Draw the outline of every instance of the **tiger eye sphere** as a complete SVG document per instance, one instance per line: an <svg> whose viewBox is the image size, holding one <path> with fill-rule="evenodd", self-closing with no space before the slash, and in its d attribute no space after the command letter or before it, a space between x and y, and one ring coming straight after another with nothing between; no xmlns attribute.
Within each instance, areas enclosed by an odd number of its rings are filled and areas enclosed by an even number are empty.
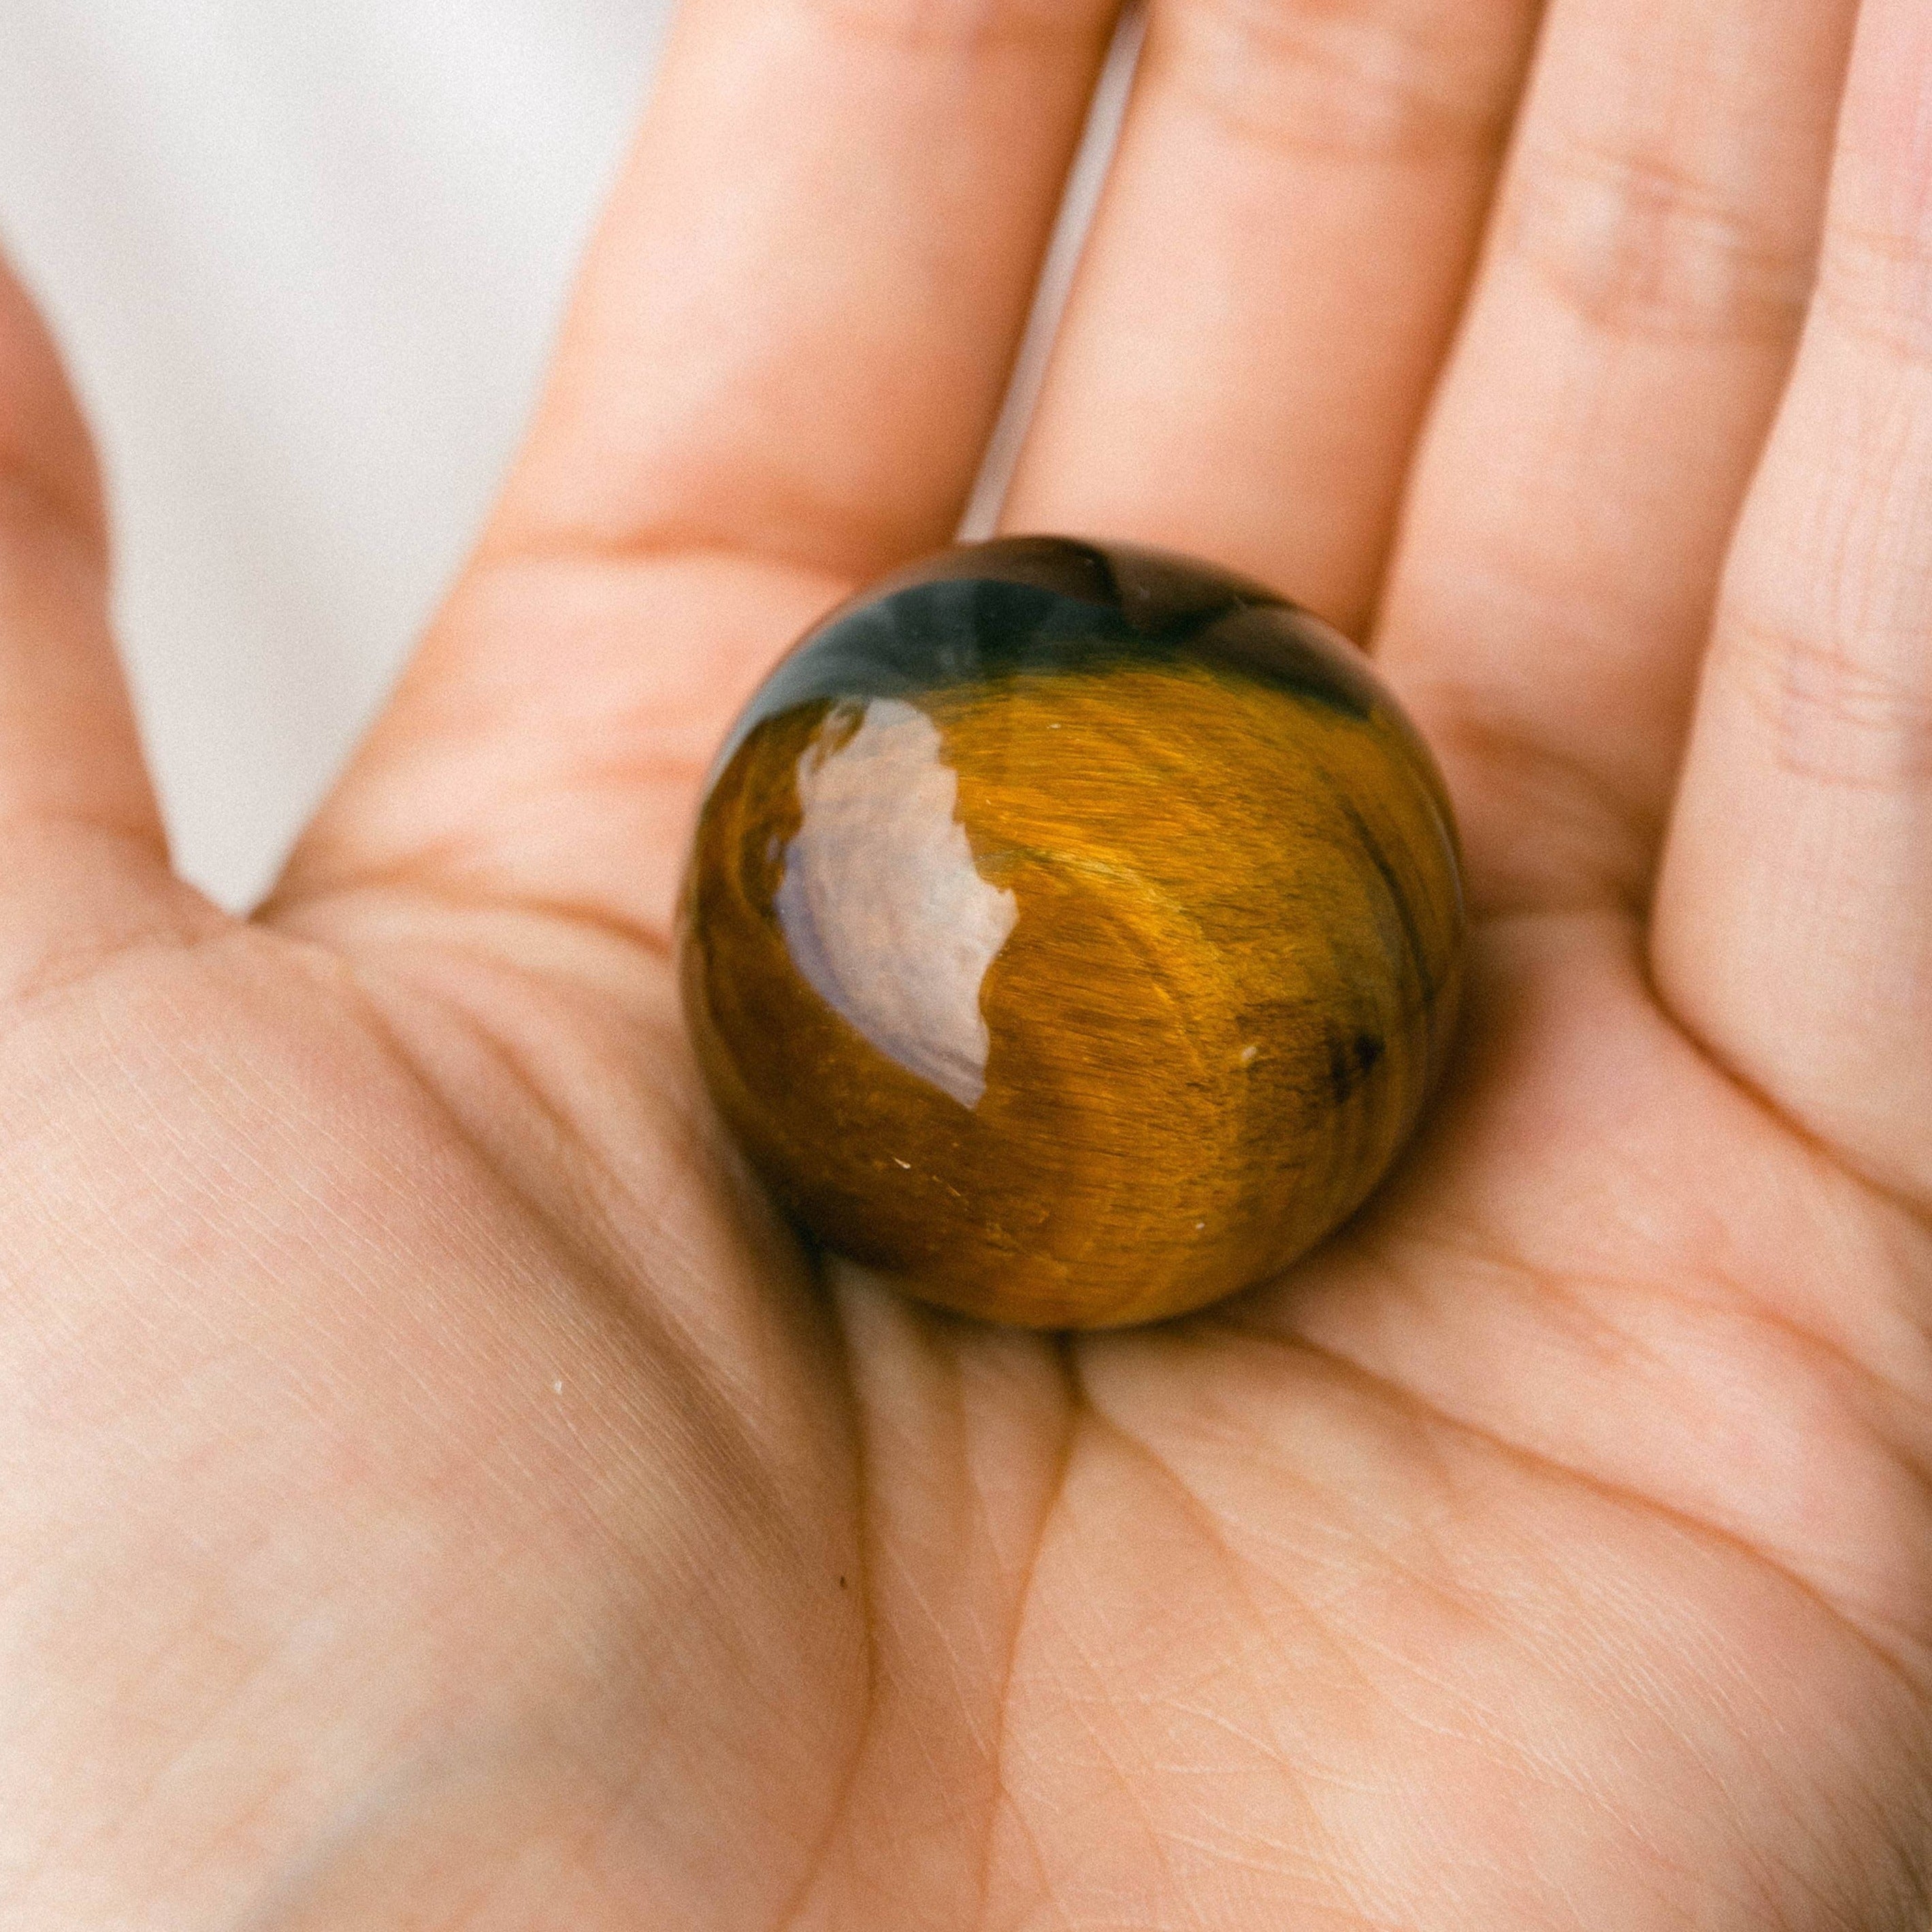
<svg viewBox="0 0 1932 1932"><path fill-rule="evenodd" d="M1351 646L1260 586L1191 560L1140 548L1026 537L961 547L898 573L829 616L776 668L729 734L702 808L680 909L681 988L695 1050L723 1118L780 1202L815 1240L928 1301L1006 1323L1080 1328L1148 1321L1195 1309L1277 1273L1352 1213L1408 1136L1444 1057L1459 992L1463 920L1455 838L1446 796L1426 751Z"/></svg>

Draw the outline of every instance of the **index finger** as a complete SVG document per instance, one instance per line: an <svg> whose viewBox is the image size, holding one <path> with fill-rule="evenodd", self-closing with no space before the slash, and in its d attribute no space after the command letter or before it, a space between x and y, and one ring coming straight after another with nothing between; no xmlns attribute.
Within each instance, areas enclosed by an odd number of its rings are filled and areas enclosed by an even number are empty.
<svg viewBox="0 0 1932 1932"><path fill-rule="evenodd" d="M860 577L951 537L999 400L1118 0L692 0L675 30L653 103L578 292L549 395L493 534L494 542L734 548Z"/></svg>

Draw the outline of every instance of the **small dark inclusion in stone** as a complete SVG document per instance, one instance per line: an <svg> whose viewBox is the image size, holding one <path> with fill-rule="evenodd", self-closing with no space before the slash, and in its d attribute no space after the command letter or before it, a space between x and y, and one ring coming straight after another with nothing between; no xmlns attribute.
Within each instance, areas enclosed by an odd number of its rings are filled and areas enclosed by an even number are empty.
<svg viewBox="0 0 1932 1932"><path fill-rule="evenodd" d="M1276 1273L1355 1208L1410 1133L1444 1054L1460 986L1462 901L1448 802L1425 749L1350 646L1260 586L1187 560L1138 548L1028 537L959 548L895 574L828 616L776 668L734 728L714 768L686 879L680 974L694 1046L724 1118L780 1202L818 1242L941 1305L1030 1325L1105 1325L1182 1312Z"/></svg>

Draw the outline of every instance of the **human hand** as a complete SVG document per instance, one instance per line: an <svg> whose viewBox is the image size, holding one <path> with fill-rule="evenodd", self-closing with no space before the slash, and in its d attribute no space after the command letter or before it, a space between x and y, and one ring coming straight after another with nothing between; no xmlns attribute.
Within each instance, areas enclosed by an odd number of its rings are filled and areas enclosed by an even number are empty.
<svg viewBox="0 0 1932 1932"><path fill-rule="evenodd" d="M578 302L547 404L489 532L388 712L257 918L230 921L171 879L105 634L99 503L82 434L22 302L0 308L0 953L8 1129L0 1177L0 1920L25 1928L1190 1927L1924 1928L1932 1880L1932 666L1919 536L1932 483L1932 16L1916 0L1867 0L1824 215L1851 0L1556 0L1520 113L1528 0L1177 0L1155 20L1136 98L1008 508L1011 524L1167 543L1256 574L1364 635L1438 751L1462 816L1476 912L1464 1049L1420 1142L1371 1208L1291 1278L1164 1328L1064 1341L977 1328L807 1270L718 1138L682 1040L664 934L695 784L724 722L778 649L838 594L950 534L988 430L1108 22L1100 0L692 0ZM1512 154L1474 266L1504 133Z"/></svg>

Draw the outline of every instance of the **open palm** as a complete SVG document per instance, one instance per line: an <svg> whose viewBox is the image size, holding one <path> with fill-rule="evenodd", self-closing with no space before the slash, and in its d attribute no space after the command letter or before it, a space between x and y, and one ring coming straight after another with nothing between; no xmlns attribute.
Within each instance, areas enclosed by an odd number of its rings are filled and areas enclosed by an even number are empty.
<svg viewBox="0 0 1932 1932"><path fill-rule="evenodd" d="M1463 1048L1421 1142L1372 1208L1292 1276L1177 1324L1071 1341L982 1329L808 1270L718 1136L682 1041L664 931L696 781L724 722L778 649L838 595L949 534L987 436L1109 20L1097 0L689 0L528 448L478 554L386 717L259 916L231 922L170 879L101 616L98 497L81 430L22 299L0 307L0 966L7 1116L0 1190L0 1922L26 1928L1924 1928L1932 1903L1932 595L1922 551L1932 497L1932 13L1900 0L1553 0L1532 60L1529 0L1175 0L1157 8L1121 142L1007 506L1010 524L1165 543L1251 572L1367 636L1447 769L1468 843L1476 920Z"/></svg>

